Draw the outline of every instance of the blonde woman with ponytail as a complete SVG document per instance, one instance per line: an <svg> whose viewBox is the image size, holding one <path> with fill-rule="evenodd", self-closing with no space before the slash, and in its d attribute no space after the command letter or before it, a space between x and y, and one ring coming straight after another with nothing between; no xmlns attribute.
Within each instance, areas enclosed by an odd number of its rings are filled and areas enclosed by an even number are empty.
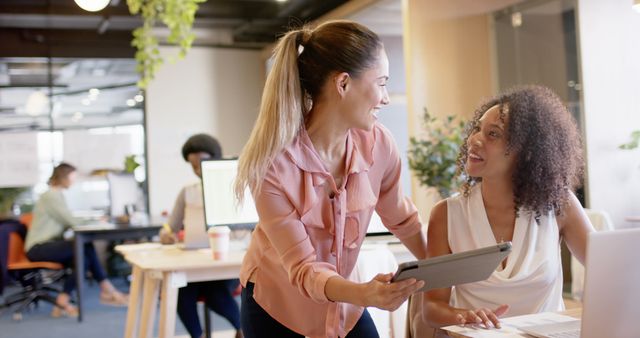
<svg viewBox="0 0 640 338"><path fill-rule="evenodd" d="M393 311L423 285L423 281L409 280L390 284L391 274L380 274L366 284L349 281L373 211L377 211L386 227L400 239L418 259L426 257L426 240L416 208L403 194L399 183L400 159L390 132L376 121L378 111L390 101L385 85L388 78L388 59L379 37L363 25L347 21L332 21L313 29L292 30L281 38L275 49L274 63L266 81L258 119L241 157L235 191L240 200L247 186L254 197L260 219L243 263L240 278L243 287L241 313L241 324L246 337L379 337L366 307L372 306Z"/></svg>

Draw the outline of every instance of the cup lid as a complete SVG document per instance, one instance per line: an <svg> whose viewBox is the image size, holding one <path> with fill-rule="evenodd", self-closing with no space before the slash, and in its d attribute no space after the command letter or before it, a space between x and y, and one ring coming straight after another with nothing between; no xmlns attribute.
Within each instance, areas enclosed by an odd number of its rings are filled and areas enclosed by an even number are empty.
<svg viewBox="0 0 640 338"><path fill-rule="evenodd" d="M220 225L221 226L213 226L209 227L207 231L210 233L230 233L231 231L231 230L228 226L224 226Z"/></svg>

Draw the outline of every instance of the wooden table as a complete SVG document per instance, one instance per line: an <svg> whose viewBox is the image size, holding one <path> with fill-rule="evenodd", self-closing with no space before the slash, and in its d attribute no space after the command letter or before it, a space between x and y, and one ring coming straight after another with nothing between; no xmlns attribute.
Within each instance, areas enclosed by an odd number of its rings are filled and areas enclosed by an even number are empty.
<svg viewBox="0 0 640 338"><path fill-rule="evenodd" d="M582 310L582 308L573 308L575 309L571 309L563 311L558 314L560 314L579 319L581 318ZM441 330L447 335L450 337L455 338L468 338L468 336L445 330ZM514 334L508 336L510 337L520 337L531 338L532 336L522 333L523 334L513 335Z"/></svg>
<svg viewBox="0 0 640 338"><path fill-rule="evenodd" d="M116 251L122 254L132 266L132 283L130 289L130 297L124 336L126 338L146 338L151 337L159 293L161 291L160 302L159 338L173 337L175 333L175 328L178 288L185 286L189 282L220 280L238 278L245 251L231 251L227 259L220 261L214 261L210 249L192 250L182 250L172 245L164 246L152 243L129 245L120 245L116 247Z"/></svg>
<svg viewBox="0 0 640 338"><path fill-rule="evenodd" d="M148 237L152 237L158 234L161 225L136 225L122 224L101 223L89 225L81 225L74 227L74 267L76 274L77 305L79 314L77 318L80 323L83 320L82 303L84 273L84 245L94 240L114 240L137 239Z"/></svg>

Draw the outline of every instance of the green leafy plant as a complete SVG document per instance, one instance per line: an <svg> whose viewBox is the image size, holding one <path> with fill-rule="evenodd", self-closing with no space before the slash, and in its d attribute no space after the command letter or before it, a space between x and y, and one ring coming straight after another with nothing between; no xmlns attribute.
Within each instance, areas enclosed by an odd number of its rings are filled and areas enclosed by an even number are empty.
<svg viewBox="0 0 640 338"><path fill-rule="evenodd" d="M183 58L191 47L195 37L192 27L199 4L207 0L126 0L131 15L141 14L143 21L143 26L134 30L132 44L137 50L135 57L137 64L136 70L142 75L138 83L139 88L146 88L163 61L158 48L158 40L153 31L155 24L160 21L169 28L170 32L167 38L168 43L180 46L178 57Z"/></svg>
<svg viewBox="0 0 640 338"><path fill-rule="evenodd" d="M124 168L125 166L125 172L129 173L133 173L140 165L136 160L135 155L130 155L125 157Z"/></svg>
<svg viewBox="0 0 640 338"><path fill-rule="evenodd" d="M418 179L421 185L436 188L443 198L451 195L460 185L462 181L459 177L456 177L457 165L457 159L460 147L463 141L463 134L465 125L464 121L457 119L453 116L447 116L444 120L440 120L430 115L426 109L423 118L424 129L428 138L421 138L411 137L408 153L408 162L410 168Z"/></svg>
<svg viewBox="0 0 640 338"><path fill-rule="evenodd" d="M16 198L25 191L27 190L27 188L21 187L10 187L6 188L0 188L0 218L4 218L9 217L13 215L12 208Z"/></svg>
<svg viewBox="0 0 640 338"><path fill-rule="evenodd" d="M619 148L627 150L634 149L638 148L640 145L640 130L636 130L631 133L631 139L632 140L627 143L620 145Z"/></svg>

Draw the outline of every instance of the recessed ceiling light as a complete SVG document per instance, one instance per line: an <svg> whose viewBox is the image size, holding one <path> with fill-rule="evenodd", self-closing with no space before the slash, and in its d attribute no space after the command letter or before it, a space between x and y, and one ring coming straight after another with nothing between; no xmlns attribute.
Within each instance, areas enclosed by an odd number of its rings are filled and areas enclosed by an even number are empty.
<svg viewBox="0 0 640 338"><path fill-rule="evenodd" d="M139 94L138 94L134 96L134 100L137 102L143 102L144 100L144 99L143 95Z"/></svg>
<svg viewBox="0 0 640 338"><path fill-rule="evenodd" d="M126 102L127 106L131 107L135 106L136 103L135 100L131 99L128 99Z"/></svg>
<svg viewBox="0 0 640 338"><path fill-rule="evenodd" d="M96 96L100 94L100 90L96 88L91 88L89 91L89 95L92 96Z"/></svg>

